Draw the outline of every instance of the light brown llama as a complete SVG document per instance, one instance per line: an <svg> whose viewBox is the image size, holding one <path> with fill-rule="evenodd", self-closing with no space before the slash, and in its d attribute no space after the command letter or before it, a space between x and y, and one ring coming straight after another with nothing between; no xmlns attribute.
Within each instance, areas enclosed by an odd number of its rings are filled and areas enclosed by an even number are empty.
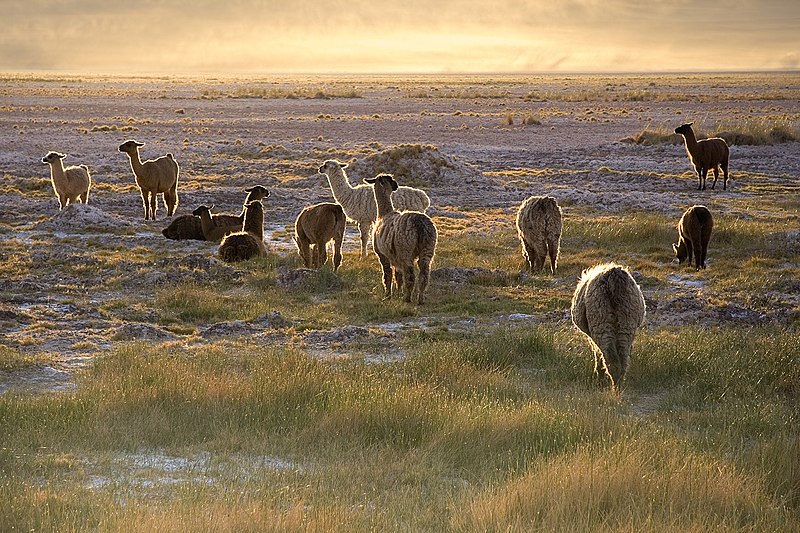
<svg viewBox="0 0 800 533"><path fill-rule="evenodd" d="M541 271L544 267L545 260L549 255L550 261L551 273L556 273L563 222L561 209L553 197L545 196L531 196L521 203L517 214L516 225L523 255L532 271Z"/></svg>
<svg viewBox="0 0 800 533"><path fill-rule="evenodd" d="M335 203L320 203L303 209L296 219L294 240L306 268L319 268L328 261L327 242L334 241L333 268L334 272L338 270L342 260L341 248L345 230L346 218L342 206Z"/></svg>
<svg viewBox="0 0 800 533"><path fill-rule="evenodd" d="M391 175L383 174L373 178L365 178L365 182L372 185L377 209L377 219L373 233L373 244L375 252L379 259L383 273L384 301L392 296L392 272L399 291L403 291L405 302L412 302L412 292L416 292L418 305L424 304L424 296L429 282L431 264L433 260L438 237L436 226L428 215L420 212L410 211L399 212L395 210L392 201L392 192L398 189L398 184ZM416 280L414 264L416 260L419 270L419 276Z"/></svg>
<svg viewBox="0 0 800 533"><path fill-rule="evenodd" d="M164 203L167 208L167 215L172 216L175 212L178 204L177 183L178 185L179 167L171 152L154 160L141 162L138 149L145 144L132 140L128 140L118 147L119 151L127 154L138 186L143 200L145 220L151 219L155 221L157 206L156 195L163 193Z"/></svg>
<svg viewBox="0 0 800 533"><path fill-rule="evenodd" d="M68 155L52 151L42 158L42 163L50 165L51 173L51 181L53 189L59 201L59 211L67 205L79 200L84 204L88 204L88 200L91 183L91 178L89 169L86 165L72 166L64 168L62 160Z"/></svg>
<svg viewBox="0 0 800 533"><path fill-rule="evenodd" d="M594 353L594 371L598 379L598 384L602 384L605 375L610 381L612 389L619 392L622 388L629 365L633 341L636 331L644 322L646 311L645 301L641 290L627 269L613 263L598 265L584 271L574 293L571 308L571 318L576 327L585 334Z"/></svg>

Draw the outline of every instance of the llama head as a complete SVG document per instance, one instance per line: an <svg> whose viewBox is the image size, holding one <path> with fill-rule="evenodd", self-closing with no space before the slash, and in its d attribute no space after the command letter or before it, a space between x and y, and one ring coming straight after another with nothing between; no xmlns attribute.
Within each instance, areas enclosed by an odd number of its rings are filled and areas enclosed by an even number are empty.
<svg viewBox="0 0 800 533"><path fill-rule="evenodd" d="M46 164L50 164L62 159L68 155L52 151L42 158L42 163Z"/></svg>
<svg viewBox="0 0 800 533"><path fill-rule="evenodd" d="M198 206L192 213L195 216L202 216L202 214L206 212L210 214L212 209L213 209L214 205L213 204L209 206L203 205Z"/></svg>
<svg viewBox="0 0 800 533"><path fill-rule="evenodd" d="M680 240L679 243L673 243L672 246L673 251L678 261L678 264L682 264L688 257L688 249L684 241Z"/></svg>
<svg viewBox="0 0 800 533"><path fill-rule="evenodd" d="M256 185L256 186L245 188L244 191L248 193L248 202L268 198L270 194L269 190L265 187L261 185Z"/></svg>
<svg viewBox="0 0 800 533"><path fill-rule="evenodd" d="M685 135L690 132L692 131L691 125L692 127L693 123L694 122L691 122L683 124L674 130L675 135L676 134Z"/></svg>
<svg viewBox="0 0 800 533"><path fill-rule="evenodd" d="M338 160L327 160L319 167L318 172L321 174L326 174L337 171L341 169L347 168L347 164L339 162Z"/></svg>
<svg viewBox="0 0 800 533"><path fill-rule="evenodd" d="M398 190L398 185L391 174L381 174L373 178L365 178L364 181L369 184L373 185L376 189L381 188L390 188L392 192Z"/></svg>
<svg viewBox="0 0 800 533"><path fill-rule="evenodd" d="M118 147L118 151L127 153L132 154L138 152L138 148L145 145L144 143L141 143L134 140L127 140L122 144Z"/></svg>

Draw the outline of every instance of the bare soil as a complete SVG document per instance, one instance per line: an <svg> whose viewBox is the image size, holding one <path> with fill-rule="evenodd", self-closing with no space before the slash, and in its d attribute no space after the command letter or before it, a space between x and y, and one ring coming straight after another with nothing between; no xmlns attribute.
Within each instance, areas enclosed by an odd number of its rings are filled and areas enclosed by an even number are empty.
<svg viewBox="0 0 800 533"><path fill-rule="evenodd" d="M127 157L116 149L128 137L144 142L143 160L172 152L181 165L179 216L202 204L214 204L217 212L239 212L247 185L267 185L265 232L270 248L283 254L294 254L289 229L303 206L332 199L326 180L315 171L322 161L333 157L349 163L352 182L384 171L394 172L400 183L426 188L432 200L431 216L457 219L477 210L499 208L510 224L518 203L531 194L553 194L564 207L614 214L641 209L677 216L686 206L703 202L722 216L751 219L760 215L756 206L774 191L798 192L800 145L796 141L775 146L732 146L730 189L698 192L683 145L638 145L625 140L646 128L671 128L689 120L756 115L800 118L797 75L719 75L711 80L697 75L676 81L666 77L427 78L248 80L124 79L0 79L0 234L4 243L0 257L6 274L0 278L0 344L31 353L57 353L53 365L0 374L0 394L10 387L50 390L68 387L72 371L119 342L135 339L200 343L245 336L262 338L266 342L292 342L322 356L346 356L351 346L369 345L369 357L387 361L402 355L399 339L403 330L424 328L431 316L390 324L356 324L327 331L291 332L293 318L270 314L252 322L208 323L190 337L159 327L153 302L160 287L173 283L240 278L241 270L218 262L211 242L165 240L160 231L170 223L159 199L158 221L146 221ZM719 300L685 270L645 285L649 328L692 322L755 324L795 320L800 286L756 308ZM61 211L49 185L49 169L39 161L50 149L70 154L64 164L88 164L94 181L88 206L76 205ZM355 88L359 98L232 98L235 87L266 86L288 89L306 84ZM517 314L488 317L435 317L438 326L469 330L486 325L551 319L527 312L523 304ZM799 229L788 227L776 240L786 251L786 264L798 272ZM584 86L605 96L599 100L539 99L525 95L577 91ZM452 268L434 272L434 283L468 283L471 277L488 273ZM648 101L624 100L622 84L631 89L642 86L657 96ZM348 225L345 250L357 250L356 230ZM556 277L552 283L572 286L576 280ZM110 264L101 258L118 253L124 257ZM525 116L534 114L540 123L523 124ZM283 273L291 284L303 273ZM757 94L769 90L773 98L759 101ZM114 301L127 302L114 313ZM773 97L785 88L788 98ZM604 98L617 91L622 99Z"/></svg>

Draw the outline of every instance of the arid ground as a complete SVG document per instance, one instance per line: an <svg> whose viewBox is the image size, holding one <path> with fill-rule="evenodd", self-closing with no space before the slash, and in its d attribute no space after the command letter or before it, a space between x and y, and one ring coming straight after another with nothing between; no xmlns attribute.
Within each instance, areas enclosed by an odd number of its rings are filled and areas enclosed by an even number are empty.
<svg viewBox="0 0 800 533"><path fill-rule="evenodd" d="M290 350L332 366L351 361L388 369L433 342L544 328L580 361L580 390L590 390L591 351L569 322L569 302L581 269L610 259L631 267L647 300L646 347L687 327L720 335L767 330L795 351L800 310L800 102L800 73L752 74L487 77L396 77L220 79L0 76L0 350L0 394L8 398L74 397L91 384L97 362L128 349L171 358L204 350L230 351L253 346ZM326 179L315 171L326 158L347 162L351 183L381 172L392 172L400 183L426 189L440 237L428 302L421 307L381 301L380 272L376 256L359 259L356 228L349 223L340 273L303 271L292 240L294 218L307 204L333 200ZM214 436L193 437L185 448L174 440L107 442L90 453L67 447L55 453L69 464L34 474L0 454L0 473L27 487L44 479L38 491L57 490L59 479L84 490L171 501L178 486L214 483ZM245 187L262 183L272 192L264 202L268 258L230 266L217 260L213 242L167 240L160 232L170 221L160 197L157 221L146 221L127 157L116 149L126 138L144 142L142 160L172 152L180 165L178 216L202 204L213 204L216 212L239 213ZM513 227L517 205L530 194L556 197L565 214L560 267L556 274L526 272ZM621 418L670 417L675 405L640 345L635 345L628 389L612 404ZM731 143L731 181L700 192L682 142L671 130L692 120L700 136L721 135ZM675 264L671 249L681 211L694 204L708 205L716 220L706 271ZM51 149L69 154L64 164L88 164L94 180L88 204L59 210L42 157ZM260 456L243 444L226 462L229 471L303 476L324 458ZM323 500L287 488L288 525L306 504L306 521ZM416 520L412 510L382 522L364 519L361 526L439 527L432 517ZM787 376L775 378L780 406L798 401L798 370L789 368ZM772 509L797 509L800 484L773 488ZM509 481L501 475L474 478L449 472L477 491ZM534 389L544 367L517 369L524 390ZM457 529L485 529L487 522L456 519L454 514L442 522ZM796 436L796 411L775 423ZM32 522L6 508L4 514L24 526ZM10 482L12 499L27 492ZM1 445L10 454L21 454L17 444ZM524 462L501 468L522 472ZM446 490L462 498L456 482ZM741 466L748 482L757 475ZM48 452L27 452L44 461ZM88 517L82 524L109 524ZM796 458L787 468L798 475ZM702 521L676 524L720 525ZM463 496L473 503L483 496Z"/></svg>

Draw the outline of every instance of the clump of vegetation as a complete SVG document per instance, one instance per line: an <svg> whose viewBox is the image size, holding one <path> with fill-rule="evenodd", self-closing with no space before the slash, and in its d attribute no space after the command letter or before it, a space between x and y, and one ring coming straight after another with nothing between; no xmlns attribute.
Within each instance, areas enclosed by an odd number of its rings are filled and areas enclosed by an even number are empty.
<svg viewBox="0 0 800 533"><path fill-rule="evenodd" d="M215 89L206 89L202 91L200 98L205 99L234 98L279 99L330 99L339 98L350 99L363 97L363 93L354 87L333 87L315 88L293 87L291 88L246 86L236 88L230 91Z"/></svg>
<svg viewBox="0 0 800 533"><path fill-rule="evenodd" d="M713 136L721 137L730 145L772 145L798 141L800 137L800 131L795 123L787 118L772 119L767 117L754 117L741 120L725 120L717 123Z"/></svg>
<svg viewBox="0 0 800 533"><path fill-rule="evenodd" d="M699 126L696 135L698 139L714 137L721 137L730 145L772 145L793 142L800 140L800 130L795 123L787 118L780 118L756 117L739 120L730 119L717 122L713 128ZM670 128L665 126L654 129L645 129L621 141L645 145L676 144L683 144L683 139Z"/></svg>

